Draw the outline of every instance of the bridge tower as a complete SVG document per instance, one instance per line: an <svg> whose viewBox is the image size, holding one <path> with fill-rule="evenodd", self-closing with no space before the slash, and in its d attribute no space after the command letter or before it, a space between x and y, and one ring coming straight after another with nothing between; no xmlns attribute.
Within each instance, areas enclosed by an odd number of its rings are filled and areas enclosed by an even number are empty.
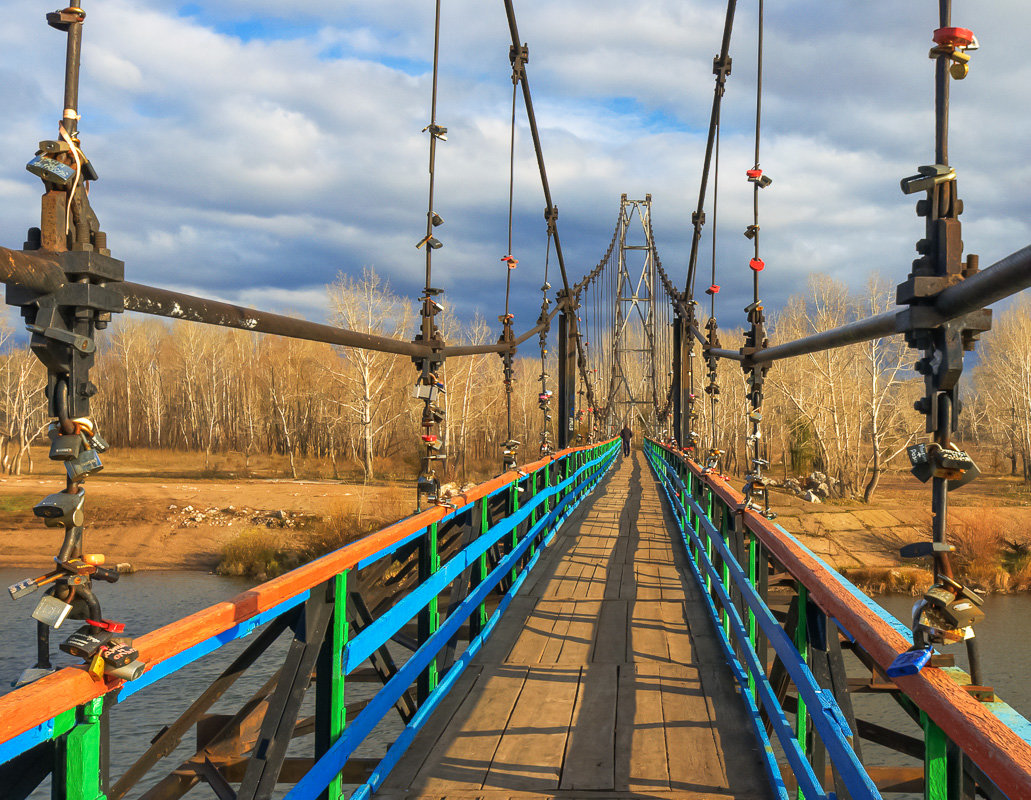
<svg viewBox="0 0 1031 800"><path fill-rule="evenodd" d="M618 228L619 247L615 299L613 340L613 365L610 388L610 412L608 416L610 431L617 430L628 420L634 427L640 423L652 434L656 429L655 410L660 404L657 387L659 374L656 356L656 310L654 289L657 284L655 248L650 225L651 195L647 193L644 200L632 200L622 194Z"/></svg>

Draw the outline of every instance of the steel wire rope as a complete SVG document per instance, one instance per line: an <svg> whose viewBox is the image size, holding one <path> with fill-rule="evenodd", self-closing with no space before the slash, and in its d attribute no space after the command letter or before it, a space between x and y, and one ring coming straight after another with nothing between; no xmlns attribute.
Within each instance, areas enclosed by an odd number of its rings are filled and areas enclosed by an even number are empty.
<svg viewBox="0 0 1031 800"><path fill-rule="evenodd" d="M425 247L425 284L420 315L421 319L419 338L428 345L442 344L434 316L442 309L434 298L440 292L432 287L432 251L442 245L433 238L434 222L440 218L434 212L435 158L438 139L446 141L446 129L437 125L437 112L440 42L441 0L436 0L434 30L430 122L422 131L429 132L429 179L426 226L426 236L416 247ZM416 505L420 509L423 496L432 501L440 501L440 485L432 465L443 445L440 434L442 429L440 423L444 421L444 411L433 404L437 391L442 388L441 378L435 372L444 366L445 357L432 349L429 354L417 361L419 375L416 396L422 398L424 405L422 419L424 450L420 474L417 480Z"/></svg>
<svg viewBox="0 0 1031 800"><path fill-rule="evenodd" d="M565 302L575 306L575 296L570 286L561 246L561 242L557 225L557 210L553 202L528 79L524 61L520 71L519 82L522 88L528 124L533 144L546 205L545 215L550 219L554 219L554 237L555 252L562 280ZM593 405L593 388L586 375L583 342L575 317L572 322L576 331L574 338L577 352L577 362L581 376L584 381L589 404ZM510 31L513 49L517 52L523 52L514 9L513 0L503 0ZM575 308L569 308L569 315L575 316Z"/></svg>
<svg viewBox="0 0 1031 800"><path fill-rule="evenodd" d="M716 296L718 292L716 281L719 176L721 127L719 117L717 117L714 158L712 213L711 274L710 297L710 343L712 347L716 331ZM714 454L718 447L718 433L716 413L716 407L718 400L717 367L715 360L710 360L710 385L707 389L709 395L710 417L710 433L711 437L710 452Z"/></svg>
<svg viewBox="0 0 1031 800"><path fill-rule="evenodd" d="M707 193L707 185L721 105L726 79L730 74L731 62L729 51L736 10L736 0L728 0L720 53L714 60L713 71L716 76L713 101L708 130L706 148L696 210L692 216L693 233L685 291L688 300L694 297L695 280L698 252L704 220L704 200Z"/></svg>
<svg viewBox="0 0 1031 800"><path fill-rule="evenodd" d="M512 330L510 308L511 277L514 267L518 262L514 257L512 251L514 191L514 173L516 118L516 107L520 58L514 53L513 68L513 78L510 135L508 206L507 227L507 245L506 256L502 260L506 265L506 284L503 323L505 339L510 339ZM505 445L506 466L513 466L516 460L514 456L515 449L512 426L512 393L513 369L512 365L513 355L510 350L503 355L504 365L504 380L506 399L506 416L507 438Z"/></svg>

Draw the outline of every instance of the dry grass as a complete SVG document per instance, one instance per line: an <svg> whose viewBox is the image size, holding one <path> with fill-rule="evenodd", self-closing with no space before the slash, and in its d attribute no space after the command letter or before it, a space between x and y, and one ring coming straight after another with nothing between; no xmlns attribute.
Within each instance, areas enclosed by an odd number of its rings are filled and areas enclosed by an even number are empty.
<svg viewBox="0 0 1031 800"><path fill-rule="evenodd" d="M1002 509L979 509L975 516L955 525L949 540L957 547L952 560L958 578L970 586L988 592L1006 592L1011 589L1012 577L1005 564L1006 535L1010 522Z"/></svg>
<svg viewBox="0 0 1031 800"><path fill-rule="evenodd" d="M1010 590L1024 592L1031 591L1031 557L1025 556L1018 560L1010 574Z"/></svg>
<svg viewBox="0 0 1031 800"><path fill-rule="evenodd" d="M217 568L218 574L248 577L263 580L273 577L291 569L299 563L297 550L286 529L271 529L257 526L245 528L234 536L223 548L221 560Z"/></svg>
<svg viewBox="0 0 1031 800"><path fill-rule="evenodd" d="M222 574L252 577L262 580L273 577L353 542L383 528L407 514L409 506L405 501L412 493L399 488L383 497L382 492L378 493L375 503L367 502L364 493L352 501L337 504L329 513L294 531L288 529L251 527L243 529L225 545L217 571Z"/></svg>

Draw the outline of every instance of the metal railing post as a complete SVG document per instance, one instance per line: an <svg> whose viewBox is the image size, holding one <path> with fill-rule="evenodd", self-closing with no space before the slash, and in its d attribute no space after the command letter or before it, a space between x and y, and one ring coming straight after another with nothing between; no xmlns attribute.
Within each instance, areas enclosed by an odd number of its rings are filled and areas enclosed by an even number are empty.
<svg viewBox="0 0 1031 800"><path fill-rule="evenodd" d="M795 629L792 633L795 646L802 661L808 663L809 657L807 615L806 611L808 603L808 589L799 581L797 585L797 615ZM795 736L806 755L811 755L807 742L808 718L807 708L804 701L798 696L795 724ZM797 796L798 800L803 800L803 793L798 789ZM823 776L818 774L817 778L822 781Z"/></svg>
<svg viewBox="0 0 1031 800"><path fill-rule="evenodd" d="M509 504L509 514L514 514L519 508L519 478L511 486L510 491ZM513 529L508 543L506 549L506 553L511 552L518 546L519 540L518 524ZM518 565L514 564L510 573L510 581L513 582L517 579L519 571Z"/></svg>
<svg viewBox="0 0 1031 800"><path fill-rule="evenodd" d="M926 713L920 710L920 722L924 732L924 800L950 800L948 775L947 738L943 731L934 723Z"/></svg>
<svg viewBox="0 0 1031 800"><path fill-rule="evenodd" d="M52 797L64 800L102 800L106 783L106 757L107 743L102 718L104 711L104 697L99 697L84 704L76 710L76 723L67 733L56 741L56 761L52 781Z"/></svg>
<svg viewBox="0 0 1031 800"><path fill-rule="evenodd" d="M436 521L428 527L427 532L420 538L418 575L420 584L430 578L440 567L438 548L438 527ZM418 645L423 645L437 629L439 625L438 597L434 595L418 615ZM438 683L437 659L435 655L427 667L419 676L417 682L417 701L420 706L429 696Z"/></svg>
<svg viewBox="0 0 1031 800"><path fill-rule="evenodd" d="M316 672L316 686L315 739L314 756L317 761L343 733L346 723L345 688L345 676L343 670L343 650L347 643L349 631L346 612L347 582L348 571L346 570L329 580L327 587L327 601L333 603L333 609L330 628L318 657ZM341 779L337 775L320 796L320 800L340 800L343 796Z"/></svg>
<svg viewBox="0 0 1031 800"><path fill-rule="evenodd" d="M489 528L488 511L488 497L477 500L472 513L471 524L475 527L477 538L483 536ZM469 619L470 633L470 641L474 639L481 633L487 622L488 618L485 601L479 604ZM471 569L470 582L471 591L484 581L488 573L487 554L483 552Z"/></svg>

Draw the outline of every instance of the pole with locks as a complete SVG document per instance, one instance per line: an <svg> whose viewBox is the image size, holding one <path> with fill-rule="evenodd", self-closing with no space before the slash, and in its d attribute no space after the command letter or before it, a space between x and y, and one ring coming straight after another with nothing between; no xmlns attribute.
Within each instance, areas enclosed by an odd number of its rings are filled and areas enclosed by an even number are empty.
<svg viewBox="0 0 1031 800"><path fill-rule="evenodd" d="M917 214L925 218L925 237L917 243L918 257L907 280L898 287L898 304L909 306L906 343L923 354L914 367L925 379L925 396L914 405L926 418L926 432L932 434L932 441L907 448L914 475L923 482L932 481L932 541L908 545L900 551L904 558L932 557L936 581L914 608L912 649L900 655L887 672L891 676L915 673L932 660L932 646L965 641L973 685L983 686L982 668L972 625L983 618L981 597L955 580L949 554L956 549L947 542L948 493L972 481L980 472L971 458L951 441L961 409L957 390L965 351L973 350L979 334L990 329L991 312L983 308L935 326L924 321L943 290L978 273L978 256L970 255L963 261L960 219L964 204L958 197L956 172L948 163L949 78L960 80L968 73L969 52L977 48L977 40L971 31L951 25L951 1L941 0L939 27L934 33L929 57L935 60L935 164L920 167L917 174L900 181L904 194L927 193L917 204Z"/></svg>
<svg viewBox="0 0 1031 800"><path fill-rule="evenodd" d="M26 168L44 182L40 228L30 228L24 250L56 255L66 280L55 290L45 294L14 286L7 287L6 303L19 306L31 336L30 347L47 369L46 393L49 416L50 459L65 464L66 488L46 497L32 509L46 526L65 531L53 570L36 578L27 579L8 587L13 600L44 590L44 595L31 615L37 620L37 662L18 679L19 686L54 671L50 661L50 632L69 619L85 622L59 648L88 662L90 674L99 680L105 674L132 680L144 671L131 640L121 635L125 625L104 619L92 581L117 582L118 571L103 567L104 556L84 551L86 479L103 468L100 456L108 447L90 416L90 399L98 390L88 377L96 354L95 332L106 327L113 313L123 310L122 296L107 286L123 279L123 263L111 257L104 234L90 205L87 186L99 177L82 150L78 127L78 92L82 29L86 15L81 8L71 7L47 14L48 25L67 34L64 107L57 140L44 140Z"/></svg>

